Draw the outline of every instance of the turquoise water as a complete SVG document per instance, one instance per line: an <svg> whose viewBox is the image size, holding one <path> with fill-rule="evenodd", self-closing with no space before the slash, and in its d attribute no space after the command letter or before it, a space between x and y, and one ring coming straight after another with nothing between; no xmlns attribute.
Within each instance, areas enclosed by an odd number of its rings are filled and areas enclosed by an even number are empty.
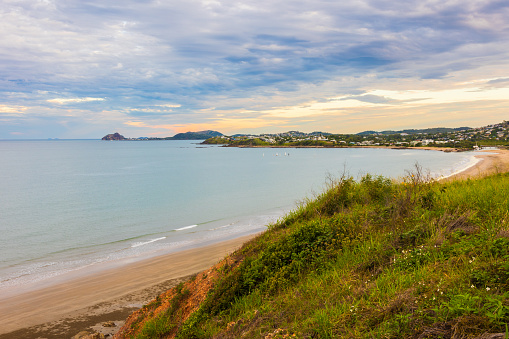
<svg viewBox="0 0 509 339"><path fill-rule="evenodd" d="M472 153L450 153L416 150L358 149L325 149L307 148L291 149L233 148L200 145L195 141L149 141L109 142L97 140L66 140L62 141L0 141L0 287L17 286L103 263L128 259L135 260L257 232L294 207L301 200L321 191L328 175L339 177L345 170L356 177L366 173L379 174L391 177L401 177L417 163L432 173L446 175L468 165L472 160Z"/></svg>

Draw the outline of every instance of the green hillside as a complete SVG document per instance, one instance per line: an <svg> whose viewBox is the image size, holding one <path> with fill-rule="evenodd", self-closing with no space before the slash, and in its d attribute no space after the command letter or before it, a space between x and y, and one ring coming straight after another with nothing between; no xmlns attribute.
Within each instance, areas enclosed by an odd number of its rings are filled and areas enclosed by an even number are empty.
<svg viewBox="0 0 509 339"><path fill-rule="evenodd" d="M236 252L207 274L201 274L148 305L128 322L129 329L127 337L140 338L475 338L488 338L487 333L502 333L506 338L509 316L509 174L500 174L481 179L440 183L429 181L417 167L401 182L397 183L386 178L368 175L357 181L348 176L330 181L328 191L307 202ZM203 301L196 303L198 293L204 294Z"/></svg>
<svg viewBox="0 0 509 339"><path fill-rule="evenodd" d="M216 137L220 137L223 135L219 132L210 130L205 130L207 131L191 132L179 133L167 139L180 140L203 140Z"/></svg>
<svg viewBox="0 0 509 339"><path fill-rule="evenodd" d="M436 134L451 133L465 131L473 129L469 127L449 128L439 127L434 128L418 129L408 129L396 131L392 130L388 130L379 132L375 131L366 131L356 134L359 135L368 135L377 134L388 135L405 133L408 134Z"/></svg>

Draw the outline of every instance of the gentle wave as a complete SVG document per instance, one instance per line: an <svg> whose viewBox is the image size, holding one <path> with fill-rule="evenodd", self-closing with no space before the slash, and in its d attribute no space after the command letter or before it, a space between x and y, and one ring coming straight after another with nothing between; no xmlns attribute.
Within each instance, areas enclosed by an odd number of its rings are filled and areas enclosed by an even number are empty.
<svg viewBox="0 0 509 339"><path fill-rule="evenodd" d="M450 174L438 176L440 180L448 178L467 170L468 169L474 166L483 160L484 159L477 158L473 156L467 161L469 162L464 162L457 168L453 168Z"/></svg>
<svg viewBox="0 0 509 339"><path fill-rule="evenodd" d="M187 226L180 228L174 230L176 231L180 231L193 228L199 226L197 225L189 225L191 226Z"/></svg>
<svg viewBox="0 0 509 339"><path fill-rule="evenodd" d="M214 231L220 229L226 228L231 226L235 224L233 221L232 223L222 226L221 226L214 228L209 229L209 231Z"/></svg>
<svg viewBox="0 0 509 339"><path fill-rule="evenodd" d="M0 280L0 286L13 280L21 278L25 276L29 276L38 270L53 266L58 264L55 262L51 262L47 263L34 264L30 267L28 267L18 271L15 275L5 277L1 279Z"/></svg>
<svg viewBox="0 0 509 339"><path fill-rule="evenodd" d="M145 245L151 243L161 240L166 239L166 237L160 237L160 238L149 240L150 241L136 243L131 246L131 248L133 248Z"/></svg>
<svg viewBox="0 0 509 339"><path fill-rule="evenodd" d="M141 247L140 246L168 238L166 237L161 237L144 242L134 243L130 247L110 253L101 253L106 256L88 257L76 260L64 260L56 262L42 263L35 263L14 272L5 275L0 278L0 295L7 289L17 286L20 286L46 280L73 272L88 269L97 265L109 263L125 259L131 261L135 258L140 258L147 257L161 249L169 249L176 251L186 248L186 246L191 246L195 242L187 240L181 241L162 242L159 248Z"/></svg>

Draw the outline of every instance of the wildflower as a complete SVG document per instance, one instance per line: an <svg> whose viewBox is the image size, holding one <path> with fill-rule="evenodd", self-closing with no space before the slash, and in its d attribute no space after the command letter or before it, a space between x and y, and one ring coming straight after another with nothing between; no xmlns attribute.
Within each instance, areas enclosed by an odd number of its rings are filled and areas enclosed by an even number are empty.
<svg viewBox="0 0 509 339"><path fill-rule="evenodd" d="M474 285L471 285L471 288L474 288Z"/></svg>
<svg viewBox="0 0 509 339"><path fill-rule="evenodd" d="M489 291L491 289L488 287L486 287L486 290Z"/></svg>

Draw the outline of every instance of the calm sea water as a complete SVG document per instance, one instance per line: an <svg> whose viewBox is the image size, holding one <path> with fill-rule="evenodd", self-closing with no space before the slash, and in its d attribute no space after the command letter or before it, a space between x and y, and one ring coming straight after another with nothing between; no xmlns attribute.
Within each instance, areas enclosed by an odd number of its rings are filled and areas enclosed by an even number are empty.
<svg viewBox="0 0 509 339"><path fill-rule="evenodd" d="M61 274L104 263L125 260L135 260L257 232L296 206L297 202L321 191L328 175L339 176L345 171L356 177L366 173L379 174L391 177L401 177L417 163L436 175L446 175L465 167L472 161L472 153L450 153L416 150L358 149L324 149L306 148L296 149L232 148L199 145L197 141L164 141L108 142L96 140L68 140L64 141L0 141L0 289L48 279Z"/></svg>

